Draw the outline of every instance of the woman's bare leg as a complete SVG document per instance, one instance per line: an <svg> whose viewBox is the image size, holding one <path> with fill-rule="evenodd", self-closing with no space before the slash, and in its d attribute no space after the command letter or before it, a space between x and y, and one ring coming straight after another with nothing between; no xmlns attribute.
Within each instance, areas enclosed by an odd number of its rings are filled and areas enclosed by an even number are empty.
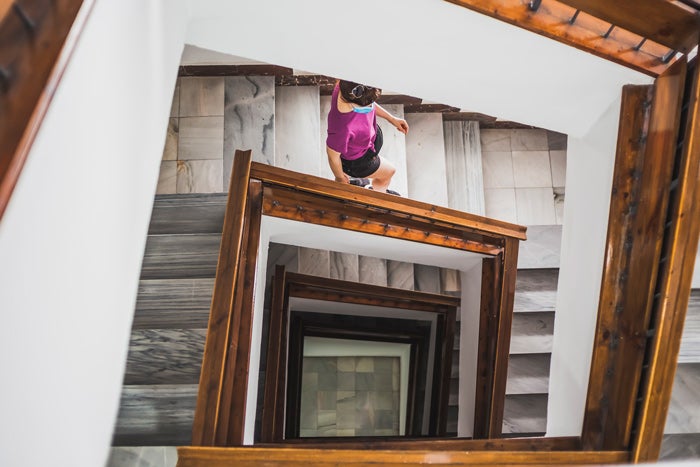
<svg viewBox="0 0 700 467"><path fill-rule="evenodd" d="M368 176L372 181L372 186L375 191L386 192L387 188L388 188L392 178L396 171L396 169L392 163L385 159L380 157L380 166L374 173Z"/></svg>

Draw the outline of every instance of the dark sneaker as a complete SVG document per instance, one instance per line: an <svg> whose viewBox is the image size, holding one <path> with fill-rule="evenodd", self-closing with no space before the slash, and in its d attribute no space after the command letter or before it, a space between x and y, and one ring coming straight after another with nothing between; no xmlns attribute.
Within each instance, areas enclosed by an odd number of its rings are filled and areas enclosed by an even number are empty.
<svg viewBox="0 0 700 467"><path fill-rule="evenodd" d="M397 192L393 190L389 189L388 188L386 192L389 194L395 195L397 196L401 196L400 193Z"/></svg>
<svg viewBox="0 0 700 467"><path fill-rule="evenodd" d="M363 187L370 185L370 180L366 178L353 178L351 177L348 182L352 185Z"/></svg>

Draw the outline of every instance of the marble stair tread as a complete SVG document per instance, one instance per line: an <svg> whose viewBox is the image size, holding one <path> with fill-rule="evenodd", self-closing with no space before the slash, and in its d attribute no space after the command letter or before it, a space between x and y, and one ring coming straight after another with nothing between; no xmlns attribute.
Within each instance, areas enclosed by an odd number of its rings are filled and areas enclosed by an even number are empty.
<svg viewBox="0 0 700 467"><path fill-rule="evenodd" d="M691 433L700 433L700 363L684 363L678 365L673 385L672 395L664 431L665 434Z"/></svg>
<svg viewBox="0 0 700 467"><path fill-rule="evenodd" d="M213 278L215 275L221 237L220 234L189 234L167 235L149 235L146 244L141 273L141 279L195 278Z"/></svg>
<svg viewBox="0 0 700 467"><path fill-rule="evenodd" d="M123 446L111 448L106 467L175 467L177 462L177 448L174 446Z"/></svg>
<svg viewBox="0 0 700 467"><path fill-rule="evenodd" d="M223 222L228 193L196 193L191 194L157 195L154 204L149 229L149 234L180 234L203 233L221 233L223 228Z"/></svg>
<svg viewBox="0 0 700 467"><path fill-rule="evenodd" d="M152 446L163 445L178 446L191 444L191 433L198 388L198 384L183 384L181 385L127 385L123 387L118 415L113 438L112 446Z"/></svg>
<svg viewBox="0 0 700 467"><path fill-rule="evenodd" d="M506 395L525 394L548 394L548 389L549 377L551 354L522 354L518 355L510 355L509 359L506 390Z"/></svg>
<svg viewBox="0 0 700 467"><path fill-rule="evenodd" d="M525 269L558 268L560 261L562 225L530 225L527 229L527 240L520 242L518 261L518 269Z"/></svg>
<svg viewBox="0 0 700 467"><path fill-rule="evenodd" d="M149 279L140 281L132 329L147 329L151 328L166 329L206 329L209 315L214 284L214 278L203 278L201 279Z"/></svg>
<svg viewBox="0 0 700 467"><path fill-rule="evenodd" d="M556 304L556 294L558 282L558 276L559 272L558 268L519 269L516 278L516 284L514 300L514 313L554 311Z"/></svg>
<svg viewBox="0 0 700 467"><path fill-rule="evenodd" d="M660 453L659 460L664 461L669 461L671 460L678 461L686 459L696 459L700 458L700 433L689 433L685 434L664 434Z"/></svg>
<svg viewBox="0 0 700 467"><path fill-rule="evenodd" d="M552 349L554 321L554 311L548 312L514 313L511 334L510 354L521 354L550 353Z"/></svg>
<svg viewBox="0 0 700 467"><path fill-rule="evenodd" d="M680 363L687 363L700 362L700 289L695 289L691 291L683 332L678 361Z"/></svg>
<svg viewBox="0 0 700 467"><path fill-rule="evenodd" d="M547 394L526 394L522 395L506 395L504 410L503 429L503 433L538 433L546 431L547 403L548 398Z"/></svg>
<svg viewBox="0 0 700 467"><path fill-rule="evenodd" d="M198 384L207 329L140 329L132 331L130 341L124 380L124 385L153 384Z"/></svg>

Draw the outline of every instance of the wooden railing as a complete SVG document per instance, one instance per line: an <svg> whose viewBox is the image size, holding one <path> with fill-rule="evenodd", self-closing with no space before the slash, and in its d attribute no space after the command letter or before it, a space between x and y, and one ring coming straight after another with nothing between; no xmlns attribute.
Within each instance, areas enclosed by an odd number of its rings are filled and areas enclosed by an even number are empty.
<svg viewBox="0 0 700 467"><path fill-rule="evenodd" d="M0 5L0 220L3 215L33 142L94 3L94 0L35 0L13 1L1 0Z"/></svg>

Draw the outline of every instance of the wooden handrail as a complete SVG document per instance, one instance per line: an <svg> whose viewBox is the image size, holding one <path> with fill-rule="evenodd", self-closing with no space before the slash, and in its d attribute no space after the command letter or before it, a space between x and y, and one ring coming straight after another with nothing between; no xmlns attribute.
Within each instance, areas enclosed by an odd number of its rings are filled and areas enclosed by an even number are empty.
<svg viewBox="0 0 700 467"><path fill-rule="evenodd" d="M0 221L5 210L40 126L96 0L23 0L21 7L5 0L0 3Z"/></svg>

